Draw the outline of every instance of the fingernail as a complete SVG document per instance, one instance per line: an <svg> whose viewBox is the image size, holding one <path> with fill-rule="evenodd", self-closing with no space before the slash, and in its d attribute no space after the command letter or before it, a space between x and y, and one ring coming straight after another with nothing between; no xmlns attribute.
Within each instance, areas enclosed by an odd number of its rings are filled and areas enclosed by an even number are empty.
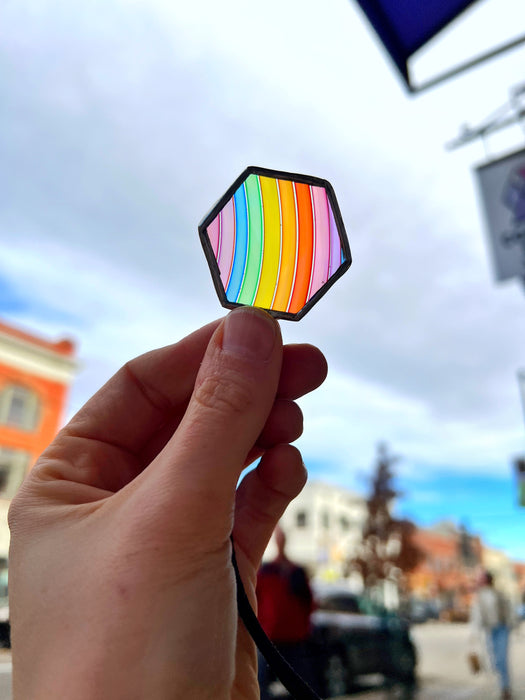
<svg viewBox="0 0 525 700"><path fill-rule="evenodd" d="M223 333L222 347L225 352L253 361L265 361L269 359L275 345L277 324L275 320L266 312L250 307L245 307L230 312L225 321Z"/></svg>

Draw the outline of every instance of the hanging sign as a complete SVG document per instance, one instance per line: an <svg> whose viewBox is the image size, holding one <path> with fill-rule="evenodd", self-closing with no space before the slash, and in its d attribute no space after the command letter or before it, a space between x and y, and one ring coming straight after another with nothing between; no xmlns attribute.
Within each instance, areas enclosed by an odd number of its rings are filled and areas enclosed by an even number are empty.
<svg viewBox="0 0 525 700"><path fill-rule="evenodd" d="M476 172L488 236L490 243L495 276L499 282L513 277L525 277L525 149L502 158L477 167Z"/></svg>

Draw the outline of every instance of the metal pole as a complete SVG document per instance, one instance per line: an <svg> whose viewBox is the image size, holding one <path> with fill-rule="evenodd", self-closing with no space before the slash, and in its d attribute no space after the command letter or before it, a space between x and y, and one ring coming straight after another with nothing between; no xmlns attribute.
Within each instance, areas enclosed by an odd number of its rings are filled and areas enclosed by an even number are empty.
<svg viewBox="0 0 525 700"><path fill-rule="evenodd" d="M525 369L520 369L517 373L519 387L524 418L525 420Z"/></svg>
<svg viewBox="0 0 525 700"><path fill-rule="evenodd" d="M525 117L525 109L521 108L518 112L507 117L482 126L482 127L471 128L465 125L459 137L450 141L445 144L446 150L453 150L479 138L485 138L488 134L521 122Z"/></svg>

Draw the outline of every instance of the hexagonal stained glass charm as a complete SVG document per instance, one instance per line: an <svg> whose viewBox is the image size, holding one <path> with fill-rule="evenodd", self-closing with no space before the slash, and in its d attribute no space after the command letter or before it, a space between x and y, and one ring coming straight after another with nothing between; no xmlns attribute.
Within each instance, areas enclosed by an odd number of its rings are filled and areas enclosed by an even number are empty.
<svg viewBox="0 0 525 700"><path fill-rule="evenodd" d="M318 178L249 166L237 179L199 225L199 233L216 289L222 305L227 308L245 305L262 307L278 318L299 321L351 265L351 253L335 194L329 182Z"/></svg>

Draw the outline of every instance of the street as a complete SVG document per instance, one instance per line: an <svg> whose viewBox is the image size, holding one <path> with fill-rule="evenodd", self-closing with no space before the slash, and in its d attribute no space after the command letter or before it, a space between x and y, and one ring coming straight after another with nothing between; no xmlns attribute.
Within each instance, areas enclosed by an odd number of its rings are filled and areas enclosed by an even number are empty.
<svg viewBox="0 0 525 700"><path fill-rule="evenodd" d="M418 675L419 681L417 689L385 688L379 684L366 690L362 689L351 696L347 696L349 700L360 698L368 700L499 700L499 693L495 676L490 672L485 671L475 676L471 674L468 668L466 656L468 647L468 626L463 624L439 623L428 622L422 625L414 625L412 635L419 651ZM521 630L515 631L511 637L510 665L513 682L513 700L525 700L525 666L522 661L525 656L525 625Z"/></svg>
<svg viewBox="0 0 525 700"><path fill-rule="evenodd" d="M429 622L423 625L413 626L413 637L417 645L419 657L418 673L419 681L417 689L413 690L397 687L386 687L380 678L372 679L346 698L348 700L419 700L498 700L499 696L495 676L487 671L474 677L469 671L466 660L468 627L462 624L436 623ZM513 700L525 700L525 624L522 630L513 633L511 640L511 672L513 679ZM12 700L11 685L11 662L10 651L0 649L0 700Z"/></svg>

